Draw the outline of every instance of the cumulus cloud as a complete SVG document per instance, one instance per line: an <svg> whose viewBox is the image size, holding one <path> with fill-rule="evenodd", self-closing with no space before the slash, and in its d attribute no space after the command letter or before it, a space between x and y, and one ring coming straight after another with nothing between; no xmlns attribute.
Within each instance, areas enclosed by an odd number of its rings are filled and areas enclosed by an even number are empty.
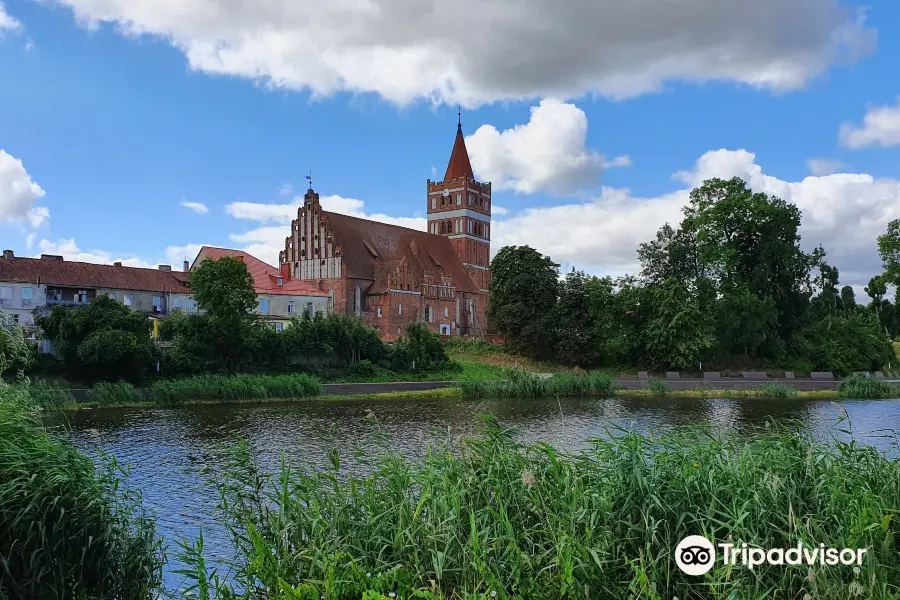
<svg viewBox="0 0 900 600"><path fill-rule="evenodd" d="M823 176L833 174L846 167L845 166L842 161L834 159L809 159L807 162L807 166L811 174L815 176Z"/></svg>
<svg viewBox="0 0 900 600"><path fill-rule="evenodd" d="M0 3L0 34L2 34L4 30L9 31L17 30L21 28L21 23L6 12L4 4L1 0Z"/></svg>
<svg viewBox="0 0 900 600"><path fill-rule="evenodd" d="M880 272L881 266L876 249L876 240L891 219L900 218L900 180L887 178L878 179L868 174L836 174L808 178L795 182L784 181L764 173L754 154L745 150L718 150L706 153L698 159L691 170L676 173L674 178L688 186L661 196L651 198L633 197L628 190L606 188L596 201L529 210L510 219L498 220L493 227L492 252L508 244L529 244L560 262L590 271L618 275L637 272L639 267L635 250L640 242L651 240L659 226L666 222L677 224L681 219L681 207L687 204L690 188L712 177L727 178L737 176L743 178L752 189L780 197L797 205L804 212L801 228L802 244L808 251L820 243L826 248L829 262L840 268L842 283L864 285L873 274Z"/></svg>
<svg viewBox="0 0 900 600"><path fill-rule="evenodd" d="M45 196L45 191L31 179L24 167L22 161L0 149L0 221L17 222L29 222L33 227L37 227L49 219L49 209L35 206L36 202Z"/></svg>
<svg viewBox="0 0 900 600"><path fill-rule="evenodd" d="M208 213L209 211L208 207L205 204L197 202L190 202L182 200L180 204L181 206L189 209L198 214L203 215Z"/></svg>
<svg viewBox="0 0 900 600"><path fill-rule="evenodd" d="M570 98L592 92L618 99L658 90L668 81L731 81L774 90L791 90L802 86L836 62L853 61L873 50L877 33L865 25L863 12L836 0L631 0L624 2L589 0L497 0L487 3L477 0L459 0L449 3L438 0L337 0L326 2L296 2L205 0L50 0L72 10L77 20L90 27L109 22L126 35L152 35L166 40L183 53L193 70L258 79L273 87L311 90L317 96L343 91L373 92L400 104L419 98L474 106L483 102L552 96Z"/></svg>
<svg viewBox="0 0 900 600"><path fill-rule="evenodd" d="M67 261L85 262L99 264L111 264L115 262L120 262L125 266L147 268L156 268L157 266L138 258L130 257L115 257L111 253L100 250L84 251L80 249L74 238L60 239L55 242L47 239L42 239L38 244L38 248L41 254L61 255Z"/></svg>
<svg viewBox="0 0 900 600"><path fill-rule="evenodd" d="M242 244L242 249L270 264L277 265L279 251L284 250L284 240L289 234L291 221L295 218L304 198L297 196L288 204L273 204L242 202L237 202L226 205L226 212L237 219L253 221L266 225L243 232L230 234L230 239L237 244ZM367 213L362 200L333 195L319 197L323 208L328 211L390 224L398 225L422 231L427 230L427 219L422 217L397 217L379 213Z"/></svg>
<svg viewBox="0 0 900 600"><path fill-rule="evenodd" d="M843 146L856 149L873 146L887 147L900 145L900 100L898 100L897 106L872 107L865 116L862 126L856 126L850 123L844 123L840 129L840 140Z"/></svg>
<svg viewBox="0 0 900 600"><path fill-rule="evenodd" d="M626 156L609 161L602 155L586 148L587 116L576 105L553 99L545 99L537 106L532 108L529 122L501 132L491 125L484 125L465 140L474 170L481 180L492 181L492 187L497 190L510 189L524 193L544 191L554 194L572 193L582 188L596 186L604 168L630 165L630 159Z"/></svg>

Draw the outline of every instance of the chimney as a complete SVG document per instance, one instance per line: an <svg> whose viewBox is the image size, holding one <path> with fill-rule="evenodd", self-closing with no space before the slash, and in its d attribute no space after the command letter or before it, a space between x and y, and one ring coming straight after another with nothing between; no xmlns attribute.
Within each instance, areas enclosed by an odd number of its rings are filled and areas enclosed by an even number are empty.
<svg viewBox="0 0 900 600"><path fill-rule="evenodd" d="M170 265L164 265L160 264L157 269L162 272L171 272L172 268Z"/></svg>
<svg viewBox="0 0 900 600"><path fill-rule="evenodd" d="M64 260L62 256L60 255L41 254L40 258L42 259L40 260L56 261L60 261L60 262Z"/></svg>
<svg viewBox="0 0 900 600"><path fill-rule="evenodd" d="M3 251L3 258L6 260L11 260L15 257L14 255L14 251L9 249Z"/></svg>
<svg viewBox="0 0 900 600"><path fill-rule="evenodd" d="M122 263L119 261L117 261L113 263L113 266L120 267L122 266Z"/></svg>
<svg viewBox="0 0 900 600"><path fill-rule="evenodd" d="M190 265L189 261L185 260L184 259L183 266L183 270L184 272L188 272L190 269Z"/></svg>
<svg viewBox="0 0 900 600"><path fill-rule="evenodd" d="M285 263L281 265L281 273L284 281L289 281L292 279L291 274L290 263Z"/></svg>

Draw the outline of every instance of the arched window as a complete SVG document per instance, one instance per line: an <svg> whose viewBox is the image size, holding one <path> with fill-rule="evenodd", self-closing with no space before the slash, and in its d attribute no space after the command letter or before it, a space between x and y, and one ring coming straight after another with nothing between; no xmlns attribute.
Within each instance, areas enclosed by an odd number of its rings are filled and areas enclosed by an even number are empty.
<svg viewBox="0 0 900 600"><path fill-rule="evenodd" d="M432 320L432 313L430 305L426 305L424 311L424 321L429 322L433 321Z"/></svg>
<svg viewBox="0 0 900 600"><path fill-rule="evenodd" d="M356 284L354 294L354 314L358 317L361 313L361 297L360 286Z"/></svg>
<svg viewBox="0 0 900 600"><path fill-rule="evenodd" d="M446 223L442 222L441 225L441 232L442 234L446 233Z"/></svg>
<svg viewBox="0 0 900 600"><path fill-rule="evenodd" d="M453 225L452 221L447 221L447 233L453 233Z"/></svg>

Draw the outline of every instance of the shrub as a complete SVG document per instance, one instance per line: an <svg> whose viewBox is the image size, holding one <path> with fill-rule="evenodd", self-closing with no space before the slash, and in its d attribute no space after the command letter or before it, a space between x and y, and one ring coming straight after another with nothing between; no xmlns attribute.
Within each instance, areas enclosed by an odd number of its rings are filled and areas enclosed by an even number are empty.
<svg viewBox="0 0 900 600"><path fill-rule="evenodd" d="M320 395L323 389L319 380L305 374L279 375L244 375L231 376L217 375L203 375L177 380L161 380L154 384L152 391L154 399L160 404L169 405L177 405L189 400L200 400L226 403L232 401L259 400L269 398L286 399L310 397Z"/></svg>
<svg viewBox="0 0 900 600"><path fill-rule="evenodd" d="M146 600L153 597L159 586L163 561L160 539L156 537L155 521L140 508L140 497L122 487L118 468L114 462L99 458L100 468L90 458L79 453L70 443L49 437L36 421L10 406L0 405L0 547L4 561L0 573L0 597L19 598L82 598L130 600Z"/></svg>
<svg viewBox="0 0 900 600"><path fill-rule="evenodd" d="M503 379L483 381L466 381L458 382L466 397L540 397L567 396L613 396L618 386L612 376L599 372L591 372L581 376L570 373L556 373L546 378L529 372L516 369L504 369Z"/></svg>
<svg viewBox="0 0 900 600"><path fill-rule="evenodd" d="M431 332L424 323L414 323L407 326L406 335L395 343L392 350L392 368L396 371L422 372L437 371L447 367L449 360L445 348L438 334Z"/></svg>
<svg viewBox="0 0 900 600"><path fill-rule="evenodd" d="M45 410L58 410L74 402L74 398L68 390L55 383L39 379L31 382L28 388L32 404L35 408Z"/></svg>
<svg viewBox="0 0 900 600"><path fill-rule="evenodd" d="M774 398L781 398L796 397L798 394L798 390L794 387L776 382L772 382L763 385L758 390L758 395L763 397Z"/></svg>
<svg viewBox="0 0 900 600"><path fill-rule="evenodd" d="M354 364L350 369L350 375L366 378L374 377L378 375L379 371L378 367L369 360L367 359L363 359Z"/></svg>
<svg viewBox="0 0 900 600"><path fill-rule="evenodd" d="M663 396L669 394L671 390L667 384L657 379L653 379L645 382L644 388L651 392L653 394Z"/></svg>
<svg viewBox="0 0 900 600"><path fill-rule="evenodd" d="M88 401L96 402L100 405L132 404L144 400L142 395L132 384L125 382L119 382L113 383L103 382L94 386L90 391L88 395Z"/></svg>

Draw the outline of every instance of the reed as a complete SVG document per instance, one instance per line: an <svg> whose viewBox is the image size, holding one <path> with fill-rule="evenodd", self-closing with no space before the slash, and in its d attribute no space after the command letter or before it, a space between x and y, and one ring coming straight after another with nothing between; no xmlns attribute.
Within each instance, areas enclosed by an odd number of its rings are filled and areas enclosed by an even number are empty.
<svg viewBox="0 0 900 600"><path fill-rule="evenodd" d="M160 583L163 553L160 539L156 537L155 521L140 508L140 497L122 486L121 472L114 461L97 456L97 464L67 442L48 436L36 421L8 402L0 405L0 598L74 598L144 600L154 597Z"/></svg>
<svg viewBox="0 0 900 600"><path fill-rule="evenodd" d="M504 369L502 379L475 381L460 381L459 386L463 391L464 396L471 398L486 397L533 397L576 396L613 396L618 386L615 380L607 374L599 372L591 372L581 375L569 372L555 373L548 377L543 377L526 371L515 369Z"/></svg>
<svg viewBox="0 0 900 600"><path fill-rule="evenodd" d="M853 375L842 380L837 388L841 396L854 399L877 399L896 398L900 397L900 385L875 378L876 377L866 377L858 375Z"/></svg>
<svg viewBox="0 0 900 600"><path fill-rule="evenodd" d="M322 392L322 386L318 379L302 373L287 375L206 375L174 380L162 380L155 383L152 389L153 398L159 403L165 405L180 405L190 400L209 401L225 403L236 401L279 398L287 399L319 396Z"/></svg>
<svg viewBox="0 0 900 600"><path fill-rule="evenodd" d="M107 382L102 382L95 385L90 391L88 395L88 401L99 406L132 405L143 402L145 399L141 392L131 384L127 382L122 381L113 383Z"/></svg>
<svg viewBox="0 0 900 600"><path fill-rule="evenodd" d="M871 448L836 440L826 443L775 425L749 438L721 436L706 428L681 429L655 438L618 430L579 453L562 453L545 444L525 444L490 419L478 438L432 448L423 460L412 461L386 451L361 458L363 465L349 470L344 462L355 455L351 450L330 452L331 468L320 470L285 463L276 477L261 473L245 441L235 448L229 469L219 484L221 520L233 533L235 554L230 566L235 579L227 585L208 572L206 564L186 552L188 584L202 580L210 598L325 598L331 600L366 598L498 598L502 599L623 598L792 598L888 600L900 594L898 498L900 491L900 463ZM690 534L771 548L795 547L797 543L869 549L858 572L844 566L744 568L718 566L703 577L689 577L677 569L672 555L679 540ZM354 476L363 467L369 475Z"/></svg>

